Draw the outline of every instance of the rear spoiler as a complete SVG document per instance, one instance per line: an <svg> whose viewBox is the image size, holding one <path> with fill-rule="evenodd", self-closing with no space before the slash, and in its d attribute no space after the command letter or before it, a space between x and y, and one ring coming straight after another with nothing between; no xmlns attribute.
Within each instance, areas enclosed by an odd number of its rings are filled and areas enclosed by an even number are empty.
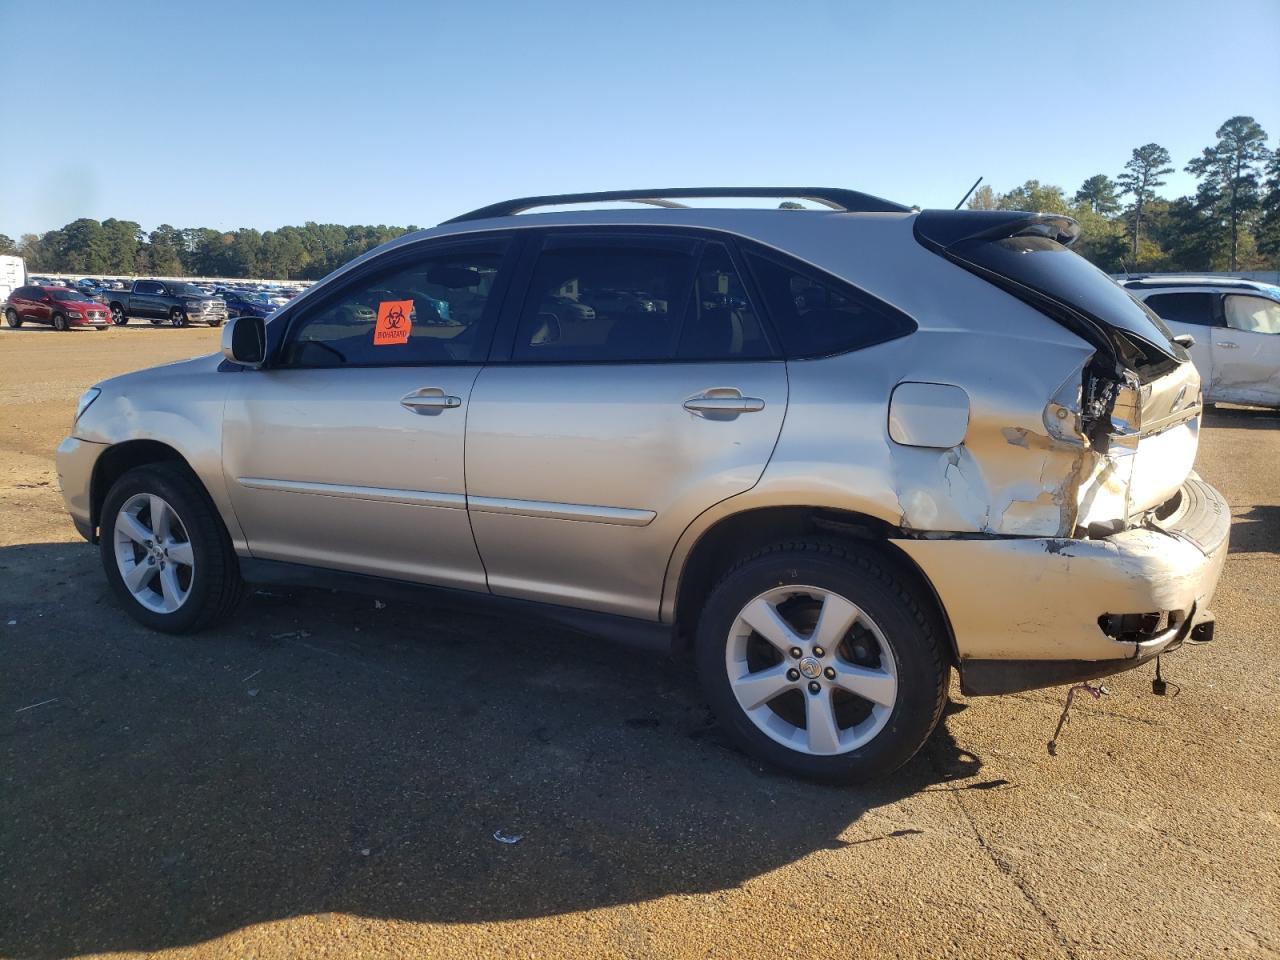
<svg viewBox="0 0 1280 960"><path fill-rule="evenodd" d="M1064 215L1018 211L956 210L925 210L916 217L914 231L919 241L936 252L941 252L958 243L969 240L997 240L1018 236L1041 236L1069 247L1079 238L1080 226L1073 218Z"/></svg>

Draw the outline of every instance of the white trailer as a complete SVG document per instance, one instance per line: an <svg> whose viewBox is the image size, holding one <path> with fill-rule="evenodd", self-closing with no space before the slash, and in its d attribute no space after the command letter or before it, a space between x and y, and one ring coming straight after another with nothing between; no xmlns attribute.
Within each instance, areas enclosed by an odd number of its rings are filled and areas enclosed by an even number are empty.
<svg viewBox="0 0 1280 960"><path fill-rule="evenodd" d="M27 274L23 258L12 255L0 255L0 300L6 300L13 290L26 284Z"/></svg>

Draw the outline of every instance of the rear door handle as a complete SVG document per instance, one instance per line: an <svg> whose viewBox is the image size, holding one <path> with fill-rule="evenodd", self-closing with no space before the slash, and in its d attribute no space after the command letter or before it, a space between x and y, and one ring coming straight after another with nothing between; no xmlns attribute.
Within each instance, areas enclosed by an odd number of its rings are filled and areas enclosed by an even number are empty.
<svg viewBox="0 0 1280 960"><path fill-rule="evenodd" d="M429 414L461 406L461 397L445 394L441 388L422 388L406 395L400 400L400 404L410 411L421 414Z"/></svg>
<svg viewBox="0 0 1280 960"><path fill-rule="evenodd" d="M759 398L745 397L735 388L712 388L683 402L683 408L696 415L733 415L750 412L759 412L765 408L765 401Z"/></svg>

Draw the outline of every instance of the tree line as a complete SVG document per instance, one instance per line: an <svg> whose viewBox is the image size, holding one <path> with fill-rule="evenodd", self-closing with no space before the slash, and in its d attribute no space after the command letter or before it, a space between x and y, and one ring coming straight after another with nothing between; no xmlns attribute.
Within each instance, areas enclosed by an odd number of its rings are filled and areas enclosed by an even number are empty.
<svg viewBox="0 0 1280 960"><path fill-rule="evenodd" d="M1135 271L1234 271L1280 269L1280 149L1269 149L1267 134L1253 117L1235 115L1216 130L1215 141L1185 163L1184 170L1194 175L1199 183L1193 195L1170 199L1157 194L1175 168L1169 150L1155 142L1136 147L1115 177L1100 172L1086 179L1070 198L1062 187L1031 179L1004 194L984 185L975 191L967 206L974 209L1030 210L1068 214L1081 224L1081 236L1074 249L1108 272Z"/></svg>
<svg viewBox="0 0 1280 960"><path fill-rule="evenodd" d="M1003 194L986 184L975 191L967 206L973 209L1031 210L1072 215L1082 227L1075 249L1107 272L1280 269L1280 149L1269 149L1267 134L1251 116L1235 116L1216 131L1215 140L1183 166L1199 180L1195 194L1168 200L1158 192L1175 168L1169 151L1155 142L1136 147L1115 177L1102 173L1091 176L1069 197L1063 187L1031 179ZM263 232L247 228L230 231L163 225L147 233L135 221L81 219L40 235L26 234L16 243L0 233L0 252L24 255L30 271L80 274L255 277L271 279L316 279L378 244L418 228L307 223Z"/></svg>
<svg viewBox="0 0 1280 960"><path fill-rule="evenodd" d="M320 278L363 252L417 228L389 226L346 226L308 222L301 226L287 226L263 232L249 227L226 232L202 227L181 229L165 224L148 233L136 222L111 218L101 221L83 218L40 235L26 234L16 243L0 233L0 253L16 253L24 257L29 272L72 273L89 276L120 275L243 277L286 280Z"/></svg>

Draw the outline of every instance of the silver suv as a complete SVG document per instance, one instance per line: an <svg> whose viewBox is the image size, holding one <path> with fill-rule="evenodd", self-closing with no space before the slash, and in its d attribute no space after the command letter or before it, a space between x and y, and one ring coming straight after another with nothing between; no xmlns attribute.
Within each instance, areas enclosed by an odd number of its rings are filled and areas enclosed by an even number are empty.
<svg viewBox="0 0 1280 960"><path fill-rule="evenodd" d="M997 694L1109 675L1213 631L1209 604L1226 555L1229 514L1221 496L1192 472L1202 404L1197 370L1158 318L1067 247L1077 230L1066 217L1011 212L917 211L846 189L731 189L638 191L531 198L496 205L386 244L333 273L265 321L241 316L224 330L222 353L112 379L86 392L57 460L62 489L78 530L99 544L106 576L133 617L156 630L192 633L228 616L247 582L323 585L482 600L665 651L690 651L707 697L728 734L751 754L806 777L846 781L891 772L926 742L942 711L953 667L966 694ZM735 196L805 198L829 209L686 209L679 198ZM523 213L542 206L621 200L644 201L660 209Z"/></svg>

